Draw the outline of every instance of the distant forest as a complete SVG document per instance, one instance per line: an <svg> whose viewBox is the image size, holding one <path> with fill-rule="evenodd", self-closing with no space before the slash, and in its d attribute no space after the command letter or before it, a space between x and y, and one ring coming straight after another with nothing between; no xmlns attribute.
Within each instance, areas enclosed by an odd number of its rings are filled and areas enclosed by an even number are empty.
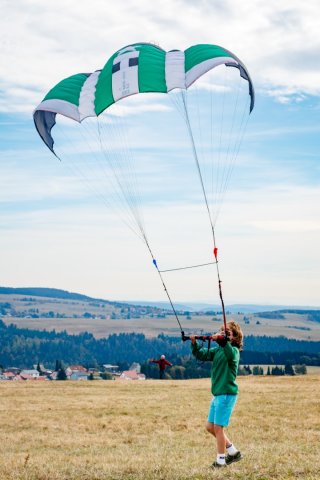
<svg viewBox="0 0 320 480"><path fill-rule="evenodd" d="M54 368L57 359L67 364L80 364L89 367L110 363L119 365L125 368L133 362L145 363L149 358L155 358L162 354L166 355L172 362L178 365L190 356L190 342L182 343L180 337L168 337L162 334L155 338L147 338L142 334L114 334L104 339L97 339L90 333L83 333L79 335L71 335L66 332L45 331L22 329L12 324L8 326L0 319L0 364L5 367L14 366L21 368L26 368L41 362L48 368ZM284 337L263 337L245 336L245 348L241 355L241 364L264 364L277 365L289 363L291 364L320 365L320 342L316 342L288 339Z"/></svg>

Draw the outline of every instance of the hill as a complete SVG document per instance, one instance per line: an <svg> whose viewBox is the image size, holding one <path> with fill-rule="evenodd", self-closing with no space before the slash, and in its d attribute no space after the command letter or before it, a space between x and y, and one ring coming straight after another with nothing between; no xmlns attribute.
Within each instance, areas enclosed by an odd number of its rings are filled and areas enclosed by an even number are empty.
<svg viewBox="0 0 320 480"><path fill-rule="evenodd" d="M11 295L15 294L19 295L40 296L38 297L56 298L74 300L80 300L89 301L94 299L87 296L81 294L69 292L64 290L51 288L27 287L18 288L4 287L0 287L0 294Z"/></svg>
<svg viewBox="0 0 320 480"><path fill-rule="evenodd" d="M0 286L0 295L25 295L50 298L72 300L92 302L98 302L118 306L129 305L133 307L139 306L155 308L159 310L171 310L170 303L166 301L152 301L142 300L138 301L134 300L130 301L112 301L104 299L91 297L86 295L55 288L33 287L21 287L17 288ZM289 312L294 311L300 312L303 311L311 311L318 310L318 307L271 305L245 304L233 304L225 306L230 313L255 313L279 311ZM185 302L183 303L175 303L176 310L185 311L187 310L191 312L219 311L222 306L206 303Z"/></svg>
<svg viewBox="0 0 320 480"><path fill-rule="evenodd" d="M229 313L234 314L240 312L244 314L249 313L253 314L255 313L279 311L280 310L293 311L310 311L319 310L319 307L299 306L277 305L267 304L269 305L251 304L227 304L226 309ZM221 305L204 303L188 302L182 303L175 303L175 307L179 310L187 310L191 312L208 311L217 311L221 310ZM164 309L170 309L170 305L169 302L163 301L145 301L141 300L139 301L131 300L127 302L133 305L145 305L152 306Z"/></svg>
<svg viewBox="0 0 320 480"><path fill-rule="evenodd" d="M179 330L176 320L166 303L162 307L157 304L147 305L119 302L93 298L88 296L63 290L43 288L18 288L0 287L0 317L8 325L13 323L21 328L25 328L52 331L66 331L72 334L78 334L86 331L91 333L99 339L115 333L142 333L149 337L154 337L162 333L167 335L178 336ZM262 311L261 305L257 312L245 313L239 309L236 313L232 313L227 306L227 315L240 323L246 335L262 336L264 335L277 337L281 335L287 338L303 340L320 340L320 330L319 326L320 310L308 309L286 308ZM183 309L178 310L178 314L184 329L189 332L212 332L217 330L221 322L221 311L212 309L205 309L197 311L190 311Z"/></svg>

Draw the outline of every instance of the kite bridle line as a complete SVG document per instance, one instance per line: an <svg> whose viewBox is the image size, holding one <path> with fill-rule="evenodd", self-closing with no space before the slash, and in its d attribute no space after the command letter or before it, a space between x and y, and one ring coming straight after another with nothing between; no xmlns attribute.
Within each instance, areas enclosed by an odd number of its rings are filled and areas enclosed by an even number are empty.
<svg viewBox="0 0 320 480"><path fill-rule="evenodd" d="M182 337L184 336L184 334L178 315L168 291L162 275L161 272L158 267L156 259L155 259L147 239L145 235L143 237L150 254L152 258L153 265L155 266L158 273L164 289L170 303L171 307L176 319L179 326Z"/></svg>
<svg viewBox="0 0 320 480"><path fill-rule="evenodd" d="M202 174L199 160L194 137L189 117L186 102L185 94L181 91L182 96L182 100L184 108L185 119L191 143L193 154L197 169L201 186L203 197L208 215L212 233L213 241L213 251L216 262L217 275L218 279L219 294L221 302L222 308L223 320L225 333L227 331L227 327L226 316L221 283L222 283L219 270L217 254L218 254L218 249L216 245L215 232L214 225L210 209L207 195Z"/></svg>
<svg viewBox="0 0 320 480"><path fill-rule="evenodd" d="M157 262L150 247L149 243L145 235L143 235L143 238L150 254L152 259L152 262L155 267L157 271L166 294L175 317L177 321L181 334L182 341L192 340L190 336L186 336L183 329L176 310L174 306L173 302L169 293L162 275L162 271L158 267ZM222 295L221 282L219 274L217 255L217 249L218 248L214 247L214 253L216 260L215 262L211 262L205 265L215 263L217 267L218 276L219 282L219 291L220 297L222 304L222 308L224 324L225 332L226 332L226 318L224 304ZM212 340L212 335L192 335L196 340L200 340L204 342L208 340L208 349L210 349L210 344ZM222 340L226 338L226 333L224 335L216 336L216 338ZM196 265L189 267L182 267L181 269L198 267L203 265ZM181 270L179 269L171 269L174 270Z"/></svg>

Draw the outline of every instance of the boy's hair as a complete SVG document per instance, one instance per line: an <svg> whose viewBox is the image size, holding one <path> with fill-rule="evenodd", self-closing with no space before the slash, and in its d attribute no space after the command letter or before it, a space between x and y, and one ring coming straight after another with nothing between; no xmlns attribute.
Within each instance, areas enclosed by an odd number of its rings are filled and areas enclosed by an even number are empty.
<svg viewBox="0 0 320 480"><path fill-rule="evenodd" d="M227 323L227 328L228 328L232 331L233 337L231 344L236 347L241 351L243 348L243 333L240 326L237 322L233 321L231 321Z"/></svg>

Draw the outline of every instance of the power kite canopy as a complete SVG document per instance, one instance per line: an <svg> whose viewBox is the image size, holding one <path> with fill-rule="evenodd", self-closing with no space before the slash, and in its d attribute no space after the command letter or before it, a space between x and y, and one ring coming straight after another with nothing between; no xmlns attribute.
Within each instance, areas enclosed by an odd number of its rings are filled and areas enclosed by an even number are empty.
<svg viewBox="0 0 320 480"><path fill-rule="evenodd" d="M41 138L52 153L62 160L66 157L59 149L59 142L56 138L57 118L71 119L81 125L89 136L87 147L81 150L84 141L73 141L70 145L76 145L79 151L74 153L72 163L75 173L94 190L96 195L109 205L112 196L122 202L121 210L125 223L145 244L152 258L182 333L182 338L186 339L181 323L164 280L164 273L178 269L200 267L211 263L216 266L219 292L225 326L226 320L218 262L218 252L215 235L215 224L242 141L249 115L253 111L255 98L253 84L247 69L238 57L225 48L216 45L202 44L191 46L184 51L172 50L167 52L158 46L148 43L136 43L122 48L114 53L102 68L90 73L78 73L62 80L50 90L35 110L33 115L35 126ZM208 214L209 226L212 233L212 247L213 257L207 263L160 270L150 244L141 211L142 202L135 181L136 160L128 143L128 132L121 122L126 114L116 115L114 109L118 105L125 107L128 97L150 94L165 94L178 111L189 142L189 147L194 163L204 207ZM97 174L93 183L89 177L96 169L89 167L89 176L81 168L88 163L88 155L92 160L99 157L106 178L113 188L99 187L103 175ZM60 128L61 137L70 132L70 123L63 120ZM209 96L202 107L199 102L204 92ZM238 86L226 82L229 73ZM212 165L207 181L206 177L210 161ZM213 180L216 176L216 186L213 192ZM70 156L71 147L66 149ZM86 160L82 151L86 150ZM208 117L202 120L205 113Z"/></svg>

